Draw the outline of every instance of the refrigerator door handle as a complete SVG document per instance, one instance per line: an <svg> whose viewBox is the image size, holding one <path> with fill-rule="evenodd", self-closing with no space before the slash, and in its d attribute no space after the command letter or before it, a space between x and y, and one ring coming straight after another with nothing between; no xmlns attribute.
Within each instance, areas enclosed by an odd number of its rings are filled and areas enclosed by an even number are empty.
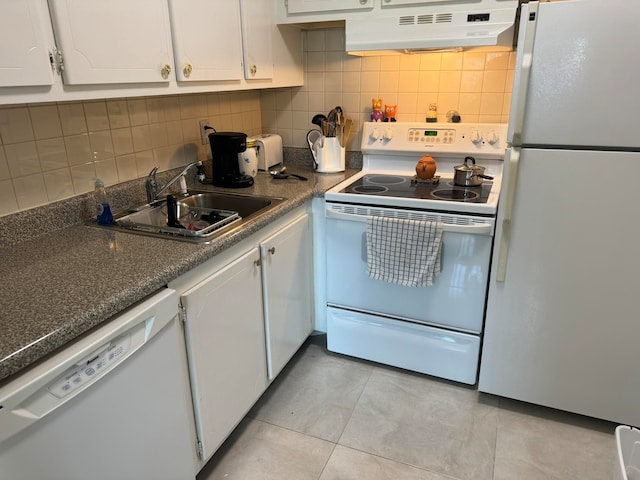
<svg viewBox="0 0 640 480"><path fill-rule="evenodd" d="M507 164L507 179L506 189L503 195L501 195L502 211L502 226L498 249L498 261L496 273L496 282L505 282L510 236L510 228L514 203L518 169L520 156L520 150L516 148L512 147L506 150L504 162Z"/></svg>
<svg viewBox="0 0 640 480"><path fill-rule="evenodd" d="M539 2L531 2L533 3L523 4L521 14L520 31L518 41L518 50L516 62L517 66L512 97L509 127L507 137L509 142L513 145L520 146L522 143L522 134L524 123L525 109L528 92L529 80L533 58L533 52L536 29L536 25L535 21L537 17Z"/></svg>

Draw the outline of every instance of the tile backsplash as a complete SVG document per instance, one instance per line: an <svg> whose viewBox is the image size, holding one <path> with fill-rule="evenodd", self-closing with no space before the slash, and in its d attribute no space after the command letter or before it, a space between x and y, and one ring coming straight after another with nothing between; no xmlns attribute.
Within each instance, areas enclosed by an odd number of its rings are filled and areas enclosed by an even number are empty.
<svg viewBox="0 0 640 480"><path fill-rule="evenodd" d="M262 124L264 132L281 134L285 146L307 147L306 132L313 127L310 120L317 112L326 114L337 105L342 106L347 118L354 120L354 131L350 137L349 150L360 150L361 123L370 119L373 98L381 98L384 104L397 106L397 121L425 121L428 104L437 103L439 121L446 121L446 113L454 109L460 114L463 122L507 122L515 64L515 52L488 52L433 53L358 57L346 54L344 48L344 28L306 30L304 41L305 86L265 91L261 94Z"/></svg>
<svg viewBox="0 0 640 480"><path fill-rule="evenodd" d="M209 146L201 144L198 121L206 119L218 130L240 131L253 135L263 132L281 134L285 146L306 148L306 132L313 127L311 119L315 113L325 113L339 104L354 123L348 150L359 150L361 125L370 118L372 98L382 98L383 104L398 105L397 121L424 121L429 103L437 103L439 121L445 121L447 112L456 110L464 122L507 122L516 52L482 52L438 53L359 57L346 54L344 50L344 28L330 28L304 31L304 86L260 91L180 95L62 103L0 106L0 216L92 191L95 176L108 185L145 176L157 164L161 171L210 158Z"/></svg>
<svg viewBox="0 0 640 480"><path fill-rule="evenodd" d="M209 146L200 144L199 120L208 120L216 130L242 131L252 136L261 132L260 95L257 91L185 95L47 104L35 104L0 107L0 216L70 197L92 190L95 176L108 185L146 176L156 164L162 171L184 165L192 161L210 158Z"/></svg>

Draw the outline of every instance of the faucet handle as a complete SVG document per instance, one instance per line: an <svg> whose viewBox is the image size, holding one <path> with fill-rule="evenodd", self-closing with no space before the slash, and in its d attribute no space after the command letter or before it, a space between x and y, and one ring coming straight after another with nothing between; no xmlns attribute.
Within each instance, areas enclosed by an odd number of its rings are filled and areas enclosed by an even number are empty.
<svg viewBox="0 0 640 480"><path fill-rule="evenodd" d="M146 190L148 203L151 203L156 200L157 193L158 187L156 178L156 174L159 166L155 166L148 175L145 182L145 188Z"/></svg>

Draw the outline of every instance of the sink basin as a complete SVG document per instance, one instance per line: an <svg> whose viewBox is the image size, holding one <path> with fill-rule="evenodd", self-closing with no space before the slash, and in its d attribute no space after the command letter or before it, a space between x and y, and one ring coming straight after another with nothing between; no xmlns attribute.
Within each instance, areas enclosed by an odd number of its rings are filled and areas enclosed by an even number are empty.
<svg viewBox="0 0 640 480"><path fill-rule="evenodd" d="M222 192L200 191L191 191L187 196L177 198L177 218L182 228L167 225L168 217L166 200L161 200L114 216L114 224L106 227L131 233L135 233L196 243L207 243L224 234L229 233L245 223L266 213L284 201L284 198ZM98 226L94 222L91 226Z"/></svg>

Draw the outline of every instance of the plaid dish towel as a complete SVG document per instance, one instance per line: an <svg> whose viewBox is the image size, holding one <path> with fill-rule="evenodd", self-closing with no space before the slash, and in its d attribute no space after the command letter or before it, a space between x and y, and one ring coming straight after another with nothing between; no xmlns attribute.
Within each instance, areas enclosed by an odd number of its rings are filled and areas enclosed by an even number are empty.
<svg viewBox="0 0 640 480"><path fill-rule="evenodd" d="M367 220L366 236L367 246L367 273L371 278L410 287L425 287L432 286L434 277L440 273L440 257L443 229L441 224L437 222L399 219L395 218L371 216Z"/></svg>

